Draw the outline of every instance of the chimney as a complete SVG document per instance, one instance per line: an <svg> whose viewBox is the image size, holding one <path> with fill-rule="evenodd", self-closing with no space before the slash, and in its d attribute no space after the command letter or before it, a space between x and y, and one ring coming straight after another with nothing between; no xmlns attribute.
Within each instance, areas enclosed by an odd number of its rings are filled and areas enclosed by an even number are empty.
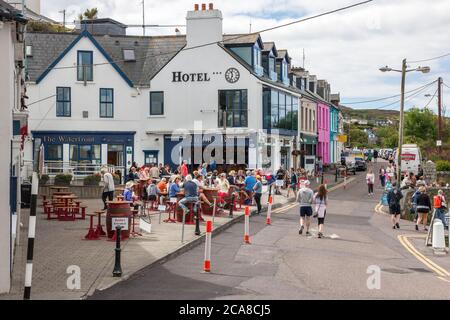
<svg viewBox="0 0 450 320"><path fill-rule="evenodd" d="M209 3L209 9L206 11L206 4L202 4L202 10L198 10L199 6L197 3L194 7L194 11L188 11L186 19L186 33L187 47L192 47L208 43L221 41L223 40L222 23L222 14L220 10L214 9L213 3Z"/></svg>

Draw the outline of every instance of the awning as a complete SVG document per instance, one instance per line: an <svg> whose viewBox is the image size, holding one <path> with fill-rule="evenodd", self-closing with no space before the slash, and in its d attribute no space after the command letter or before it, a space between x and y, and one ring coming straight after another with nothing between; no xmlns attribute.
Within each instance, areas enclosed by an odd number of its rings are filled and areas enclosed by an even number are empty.
<svg viewBox="0 0 450 320"><path fill-rule="evenodd" d="M317 136L302 134L301 137L302 139L304 144L317 144Z"/></svg>

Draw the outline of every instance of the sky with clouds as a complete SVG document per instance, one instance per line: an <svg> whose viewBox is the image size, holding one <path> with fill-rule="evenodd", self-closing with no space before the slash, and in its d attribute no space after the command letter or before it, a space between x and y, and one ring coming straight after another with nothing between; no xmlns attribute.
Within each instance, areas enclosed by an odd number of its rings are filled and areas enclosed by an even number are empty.
<svg viewBox="0 0 450 320"><path fill-rule="evenodd" d="M373 2L342 12L261 34L263 41L274 41L278 49L287 49L293 60L293 65L302 66L303 49L306 54L305 67L313 74L330 82L332 91L341 93L341 102L352 102L379 98L398 94L400 90L400 72L381 73L378 69L386 65L400 70L403 58L413 61L439 56L450 52L450 20L448 16L450 9L450 0L374 0ZM214 0L214 6L222 11L224 33L246 33L250 30L255 31L282 24L358 2L358 0ZM66 21L72 21L87 8L98 7L100 18L109 17L126 24L142 24L142 0L41 0L41 10L43 14L58 21L62 20L60 10L66 9ZM185 24L186 11L193 9L196 0L145 0L146 24ZM435 80L441 75L450 87L450 55L449 57L423 63L410 63L412 68L422 65L430 66L432 71L428 74L413 72L407 74L407 90L412 90ZM423 107L430 99L423 96L427 94L434 94L437 88L436 83L406 100L406 109L415 106ZM374 103L353 105L359 108L380 108L399 99L394 99ZM146 34L175 34L174 28L148 28ZM142 28L128 29L128 34L142 34ZM447 105L445 95L450 96L450 88L444 87L444 104ZM428 106L436 111L438 103L434 101ZM385 108L390 109L398 109L398 103ZM181 32L185 32L185 28L180 28Z"/></svg>

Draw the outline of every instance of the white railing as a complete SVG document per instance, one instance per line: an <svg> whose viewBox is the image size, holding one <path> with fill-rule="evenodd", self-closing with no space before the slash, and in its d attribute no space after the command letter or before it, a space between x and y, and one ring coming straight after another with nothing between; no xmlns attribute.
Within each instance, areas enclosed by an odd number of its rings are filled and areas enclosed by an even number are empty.
<svg viewBox="0 0 450 320"><path fill-rule="evenodd" d="M103 167L107 168L108 172L113 173L119 171L122 178L126 173L125 167L121 166L108 165L96 164L79 162L49 161L44 161L44 165L42 174L48 175L50 178L54 178L58 174L69 174L73 175L74 179L81 179L92 174L99 173ZM23 177L26 178L32 175L33 169L33 161L25 161L23 169Z"/></svg>

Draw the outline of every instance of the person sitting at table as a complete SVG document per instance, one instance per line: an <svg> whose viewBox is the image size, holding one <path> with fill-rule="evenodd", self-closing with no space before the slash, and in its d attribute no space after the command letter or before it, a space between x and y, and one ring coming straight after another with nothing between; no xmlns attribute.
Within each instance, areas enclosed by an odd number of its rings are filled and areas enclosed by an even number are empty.
<svg viewBox="0 0 450 320"><path fill-rule="evenodd" d="M154 180L149 180L150 182L147 187L147 200L150 201L157 201L158 189L156 185Z"/></svg>
<svg viewBox="0 0 450 320"><path fill-rule="evenodd" d="M162 178L160 182L157 185L157 192L159 196L159 201L162 205L167 195L168 189L167 184L167 180L166 178Z"/></svg>
<svg viewBox="0 0 450 320"><path fill-rule="evenodd" d="M180 187L179 185L181 180L179 176L175 176L171 184L170 182L169 193L169 197L172 198L176 198L178 193L180 192Z"/></svg>
<svg viewBox="0 0 450 320"><path fill-rule="evenodd" d="M233 170L232 169L229 173L227 180L228 180L229 184L233 186L236 185L236 172Z"/></svg>
<svg viewBox="0 0 450 320"><path fill-rule="evenodd" d="M223 172L220 176L218 183L218 196L220 197L224 197L228 196L229 191L230 187L230 184L226 178L226 174L224 173Z"/></svg>
<svg viewBox="0 0 450 320"><path fill-rule="evenodd" d="M149 168L147 167L142 167L139 172L138 175L139 179L142 180L148 180L150 177L149 172Z"/></svg>
<svg viewBox="0 0 450 320"><path fill-rule="evenodd" d="M181 207L185 215L189 213L189 208L185 205L188 203L194 203L194 212L197 212L197 208L196 204L199 200L199 197L197 184L192 181L192 177L189 173L185 178L185 181L183 185L184 191L184 198L179 201L178 203L179 207Z"/></svg>
<svg viewBox="0 0 450 320"><path fill-rule="evenodd" d="M204 187L203 176L200 174L198 174L192 181L197 184L199 191L203 189ZM200 200L201 200L211 207L213 207L213 203L212 203L209 201L204 193L199 192L199 196Z"/></svg>
<svg viewBox="0 0 450 320"><path fill-rule="evenodd" d="M128 201L131 202L130 206L137 210L139 206L139 205L134 202L138 199L138 198L133 191L135 184L133 181L128 181L125 186L125 188L123 192L124 201Z"/></svg>
<svg viewBox="0 0 450 320"><path fill-rule="evenodd" d="M135 167L131 167L130 170L130 171L127 177L127 182L130 181L138 180L139 178L137 173L137 169Z"/></svg>

